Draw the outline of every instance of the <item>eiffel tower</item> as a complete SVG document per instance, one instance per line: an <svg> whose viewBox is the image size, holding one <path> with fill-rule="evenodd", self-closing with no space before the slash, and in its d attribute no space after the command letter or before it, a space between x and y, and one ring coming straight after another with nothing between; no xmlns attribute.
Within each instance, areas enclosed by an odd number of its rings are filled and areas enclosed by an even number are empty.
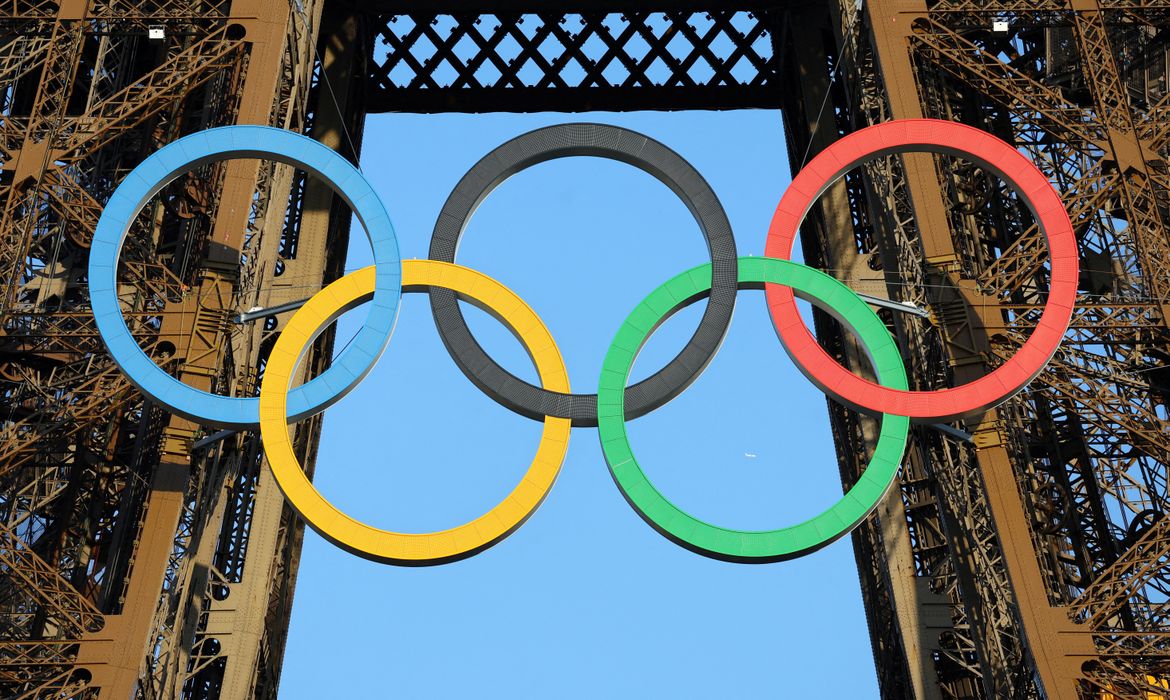
<svg viewBox="0 0 1170 700"><path fill-rule="evenodd" d="M114 187L147 155L184 134L227 124L266 124L309 135L356 162L367 113L780 109L793 171L845 134L888 120L925 117L962 122L999 136L1035 161L1061 196L1077 231L1082 271L1077 306L1062 349L1027 391L978 419L915 427L896 489L853 538L882 698L923 700L1025 699L1142 700L1170 697L1170 250L1170 0L572 0L556 3L527 0L5 0L0 3L0 651L0 696L7 698L275 698L303 529L273 483L255 432L212 432L145 401L106 354L88 306L86 266L95 225ZM826 190L801 232L805 260L860 290L920 308L925 314L881 313L900 342L916 389L940 389L978 378L1012 355L1034 326L1047 292L1046 248L1028 209L1005 183L960 158L917 154L878 158ZM323 285L342 274L350 213L330 189L287 166L241 159L202 167L168 185L138 216L121 257L126 320L144 349L188 385L236 396L252 396L283 316L241 323L241 311L274 308L304 296L287 280ZM844 484L856 480L874 443L874 420L827 402ZM817 316L818 338L842 363L861 368L859 348L826 317ZM294 431L298 457L311 466L321 423L310 418ZM307 376L326 367L334 339L326 333L305 359Z"/></svg>

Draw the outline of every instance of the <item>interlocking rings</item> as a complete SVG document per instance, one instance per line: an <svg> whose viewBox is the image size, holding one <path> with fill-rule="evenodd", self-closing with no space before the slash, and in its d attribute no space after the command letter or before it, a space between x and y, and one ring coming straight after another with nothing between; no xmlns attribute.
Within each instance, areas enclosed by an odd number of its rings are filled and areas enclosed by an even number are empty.
<svg viewBox="0 0 1170 700"><path fill-rule="evenodd" d="M560 471L572 425L596 425L610 472L623 496L648 523L674 542L710 557L740 562L768 562L803 556L843 536L865 518L889 490L901 460L911 419L928 420L982 411L1012 396L1040 372L1058 346L1071 316L1078 271L1075 238L1058 196L1037 169L1010 146L981 131L948 122L917 120L887 123L847 136L817 156L795 179L779 205L767 238L767 257L737 259L729 225L714 194L694 169L659 143L627 130L597 125L568 125L531 132L493 151L465 176L443 208L427 261L400 261L393 230L378 198L360 173L329 150L303 137L262 127L227 127L180 139L147 159L119 186L101 219L91 253L91 297L98 328L116 362L144 393L177 413L212 425L260 428L270 465L283 494L309 525L338 546L371 560L404 565L438 564L464 558L490 547L520 526L542 502ZM816 198L847 170L875 156L921 149L964 156L1008 180L1031 208L1051 252L1051 291L1039 324L1017 356L977 382L940 392L910 392L898 346L876 314L848 287L821 272L786 260L802 220ZM268 358L259 399L226 398L189 388L164 373L139 349L122 319L115 291L118 252L136 211L179 172L223 157L266 157L305 168L328 181L354 209L374 244L375 266L346 275L309 300L289 321ZM884 414L872 460L857 483L826 511L798 525L762 532L735 531L702 522L665 499L644 475L626 439L625 423L669 401L696 378L714 355L727 329L738 288L764 288L779 338L800 369L824 391L851 405ZM522 482L498 505L476 520L446 531L423 534L393 533L356 521L327 501L311 484L293 452L287 424L320 411L346 394L374 365L391 333L401 292L428 292L443 341L464 373L499 403L545 423L537 453ZM567 155L599 155L633 164L658 177L682 197L699 221L713 259L664 283L632 311L616 335L604 362L596 396L570 394L567 374L555 342L535 312L499 282L453 263L459 237L472 211L500 181L532 164ZM709 301L699 329L679 356L647 381L626 388L633 359L653 329L675 311L704 297ZM491 312L519 337L536 365L542 388L524 384L494 363L471 336L457 307L460 298ZM868 382L842 368L818 346L794 308L795 295L809 300L835 317L860 340L880 383ZM317 334L346 310L372 299L368 322L332 368L300 388L289 388L303 353Z"/></svg>
<svg viewBox="0 0 1170 700"><path fill-rule="evenodd" d="M332 405L363 379L387 345L396 319L401 285L400 257L394 231L380 198L360 172L335 152L307 137L270 127L234 126L212 129L186 136L159 149L130 172L112 195L96 227L89 258L89 293L96 326L111 355L128 378L145 394L172 411L187 418L218 427L245 428L259 424L258 399L225 397L194 389L165 373L137 344L123 318L117 296L117 261L126 236L139 210L182 172L219 160L234 158L267 158L304 169L325 181L347 202L367 232L379 271L367 321L351 344L325 373L292 391L289 403L293 417L306 417Z"/></svg>

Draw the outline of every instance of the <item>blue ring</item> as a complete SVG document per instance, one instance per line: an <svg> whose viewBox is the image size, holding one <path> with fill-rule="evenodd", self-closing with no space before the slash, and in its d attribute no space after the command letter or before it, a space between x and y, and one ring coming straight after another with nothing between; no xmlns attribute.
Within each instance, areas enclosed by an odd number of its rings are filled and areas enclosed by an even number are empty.
<svg viewBox="0 0 1170 700"><path fill-rule="evenodd" d="M367 320L353 341L323 374L289 392L289 418L295 420L318 413L339 400L365 377L385 349L395 325L401 294L402 269L397 239L384 205L364 175L334 151L305 136L270 127L241 125L211 129L186 136L161 148L132 170L111 196L96 227L89 258L89 295L98 331L117 365L142 392L174 413L200 423L227 428L251 428L259 425L259 399L225 397L194 389L167 374L138 346L125 323L117 297L117 264L123 242L139 210L167 184L182 173L211 162L234 158L263 158L298 167L325 181L345 200L363 226L372 246L376 268L376 284Z"/></svg>

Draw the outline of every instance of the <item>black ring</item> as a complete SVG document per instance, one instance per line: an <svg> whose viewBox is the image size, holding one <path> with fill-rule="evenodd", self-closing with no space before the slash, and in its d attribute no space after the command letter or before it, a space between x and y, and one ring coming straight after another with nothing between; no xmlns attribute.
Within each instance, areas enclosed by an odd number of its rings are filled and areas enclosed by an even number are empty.
<svg viewBox="0 0 1170 700"><path fill-rule="evenodd" d="M728 219L714 192L694 167L664 145L637 132L610 125L579 123L550 126L527 133L497 147L467 172L446 201L434 229L429 255L434 260L454 263L461 235L475 209L499 184L520 171L546 161L569 156L595 156L627 163L647 172L671 189L684 203L698 222L710 253L713 278L706 308L696 331L681 352L653 376L626 388L626 418L635 419L667 403L693 382L713 358L728 330L735 302L738 279L736 247ZM539 420L547 416L570 418L574 426L597 426L597 398L595 394L564 394L535 387L509 373L490 358L470 332L453 291L434 288L429 292L433 314L442 341L460 369L475 385L500 404L527 417Z"/></svg>

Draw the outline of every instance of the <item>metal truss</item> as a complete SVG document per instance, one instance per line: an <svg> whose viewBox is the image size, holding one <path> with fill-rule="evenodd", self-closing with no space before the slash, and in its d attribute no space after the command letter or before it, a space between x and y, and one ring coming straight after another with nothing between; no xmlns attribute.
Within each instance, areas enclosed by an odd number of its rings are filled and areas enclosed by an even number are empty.
<svg viewBox="0 0 1170 700"><path fill-rule="evenodd" d="M372 3L379 11L367 17L372 37L367 109L372 112L586 111L591 110L776 108L780 103L777 59L771 38L780 31L784 15L776 3L740 1L723 3L560 3L545 8L533 3L436 3L421 12L417 3Z"/></svg>
<svg viewBox="0 0 1170 700"><path fill-rule="evenodd" d="M851 2L794 15L785 59L823 77L795 85L786 112L793 157L855 129L894 118L929 117L961 121L996 134L1031 156L1061 194L1079 235L1082 275L1077 309L1063 348L1026 393L964 429L975 436L970 444L920 428L902 472L901 493L855 539L883 698L1150 698L1170 696L1170 621L1166 617L1170 577L1166 519L1170 458L1170 192L1167 188L1170 46L1166 2L933 2L870 0L859 8ZM804 234L806 256L855 284L880 284L891 298L931 310L931 321L890 317L920 388L947 387L979 375L1016 352L1038 317L1047 289L1046 250L1030 215L1004 183L955 158L918 156L875 161L826 200ZM868 457L867 421L831 405L844 479L853 480ZM818 328L842 359L864 368L855 347L824 319ZM808 56L809 33L826 47L820 58ZM840 64L835 82L822 67Z"/></svg>
<svg viewBox="0 0 1170 700"><path fill-rule="evenodd" d="M302 528L280 497L252 433L211 437L143 402L105 355L87 311L84 271L90 237L104 201L129 169L158 146L193 130L237 122L273 124L308 133L355 159L365 113L782 107L793 168L844 133L889 119L925 116L967 122L1013 143L1038 164L1061 194L1077 229L1083 273L1077 309L1062 352L1022 396L956 431L916 428L897 491L853 537L883 698L1170 698L1170 523L1166 518L1170 461L1170 62L1167 0L830 0L820 3L573 0L550 7L528 0L379 0L355 5L237 0L8 0L0 3L0 589L0 697L274 698ZM940 388L969 380L1013 354L1034 324L1047 292L1046 252L1030 215L1005 184L958 159L910 156L876 160L827 190L802 234L805 257L862 291L928 309L928 318L882 312L901 341L916 389ZM349 214L330 190L285 166L237 161L204 168L174 182L141 214L123 252L120 294L128 323L145 349L186 382L237 396L254 393L280 320L230 324L238 310L293 301L341 273ZM875 421L829 404L844 483L855 481L877 434ZM852 339L818 316L818 336L841 361L868 372ZM303 463L312 461L319 419L295 429ZM306 364L318 372L331 353L326 335ZM164 42L147 39L150 26L165 27Z"/></svg>
<svg viewBox="0 0 1170 700"><path fill-rule="evenodd" d="M337 140L337 107L319 104L318 78L347 59L318 48L322 3L273 4L256 0L64 0L0 2L0 493L0 698L152 698L275 697L302 529L264 468L257 434L234 435L193 448L202 431L147 404L111 362L93 326L86 290L87 249L103 204L128 171L156 148L191 131L238 122L271 124ZM140 215L122 252L119 292L128 326L160 365L193 385L240 396L254 393L276 324L233 325L226 320L241 309L281 299L295 277L296 295L337 275L342 261L327 250L343 250L348 218L289 167L235 160L202 168L171 183ZM297 447L310 465L319 425L309 421L297 428ZM323 338L309 360L309 372L320 371L332 340ZM149 39L147 28L162 28L164 39Z"/></svg>

